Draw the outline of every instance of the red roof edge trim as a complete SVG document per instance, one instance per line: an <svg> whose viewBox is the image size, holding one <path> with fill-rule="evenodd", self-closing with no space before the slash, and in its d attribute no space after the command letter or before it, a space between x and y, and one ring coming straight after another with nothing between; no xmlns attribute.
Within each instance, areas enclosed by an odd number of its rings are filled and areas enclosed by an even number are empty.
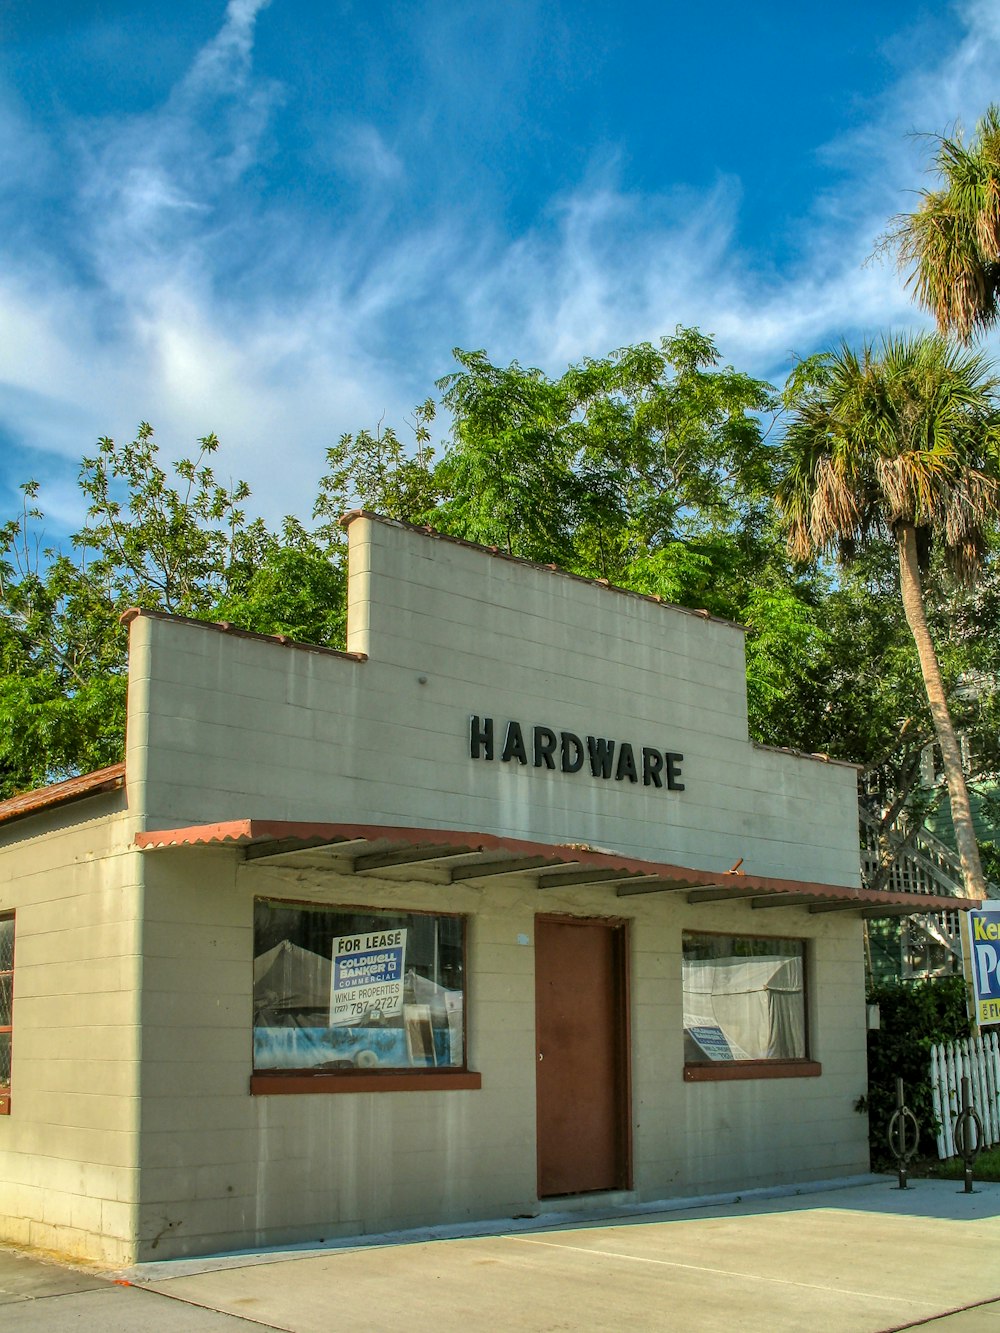
<svg viewBox="0 0 1000 1333"><path fill-rule="evenodd" d="M335 649L327 646L311 644L280 634L274 635L245 630L229 622L215 622L164 611L132 607L123 612L119 618L122 626L128 626L138 618L156 619L190 625L236 637L278 644L288 648L331 656L352 661L363 662L368 660L368 654Z"/></svg>
<svg viewBox="0 0 1000 1333"><path fill-rule="evenodd" d="M497 547L489 547L441 532L428 525L415 525L402 520L391 519L367 509L357 509L346 512L338 521L346 530L357 518L365 518L388 527L396 527L518 565L550 573L556 573L565 578L658 605L664 608L739 630L747 635L751 632L747 627L737 622L714 616L702 609L694 609L669 602L659 596L641 593L615 585L604 579L591 579L563 569L553 564L545 564L516 556Z"/></svg>
<svg viewBox="0 0 1000 1333"><path fill-rule="evenodd" d="M122 762L102 769L12 797L0 802L0 824L53 807L90 796L119 789L125 783L125 764Z"/></svg>
<svg viewBox="0 0 1000 1333"><path fill-rule="evenodd" d="M158 850L166 848L225 845L245 846L256 841L261 841L281 835L273 833L264 834L260 830L260 822L243 819L219 823L158 831L137 832L134 845L141 850ZM289 825L288 827L310 827L303 825Z"/></svg>
<svg viewBox="0 0 1000 1333"><path fill-rule="evenodd" d="M580 844L557 844L523 840L480 832L393 826L240 819L222 823L137 833L135 847L149 851L183 847L244 846L272 841L313 843L381 840L415 846L468 847L469 852L505 851L515 857L545 856L551 865L562 863L673 880L687 888L714 887L726 881L741 889L759 890L761 896L785 894L807 895L821 901L855 902L859 905L908 906L917 911L964 910L980 906L978 900L871 890L849 886L757 876L732 871L716 872L644 860Z"/></svg>

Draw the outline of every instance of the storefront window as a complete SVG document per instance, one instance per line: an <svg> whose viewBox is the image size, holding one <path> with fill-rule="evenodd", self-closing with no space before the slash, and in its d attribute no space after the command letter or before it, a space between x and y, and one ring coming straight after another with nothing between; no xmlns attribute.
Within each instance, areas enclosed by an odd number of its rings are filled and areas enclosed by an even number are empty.
<svg viewBox="0 0 1000 1333"><path fill-rule="evenodd" d="M295 1071L341 1073L465 1068L465 1003L464 918L453 916L346 909L259 899L254 906L254 1068L256 1072Z"/></svg>
<svg viewBox="0 0 1000 1333"><path fill-rule="evenodd" d="M807 1052L804 980L805 944L803 940L687 933L683 937L683 1008L685 1064L692 1065L720 1062L805 1060Z"/></svg>

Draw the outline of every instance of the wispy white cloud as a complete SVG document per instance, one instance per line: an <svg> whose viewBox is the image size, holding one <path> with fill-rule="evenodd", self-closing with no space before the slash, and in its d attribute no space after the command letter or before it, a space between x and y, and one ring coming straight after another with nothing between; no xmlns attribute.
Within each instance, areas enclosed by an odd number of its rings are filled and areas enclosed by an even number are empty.
<svg viewBox="0 0 1000 1333"><path fill-rule="evenodd" d="M863 127L819 149L836 179L799 223L801 256L778 273L755 268L753 256L740 251L736 240L741 196L739 181L721 180L701 197L688 192L679 210L676 201L626 195L609 179L589 183L558 205L560 224L554 235L534 234L512 243L499 266L473 290L487 320L506 292L508 306L521 295L528 307L506 326L534 356L552 368L576 356L668 330L677 322L696 324L714 334L725 358L768 377L781 378L795 357L841 340L876 336L881 330L930 323L911 303L890 254L877 253L891 215L911 207L933 148L933 133L953 130L957 121L970 129L997 92L995 77L1000 57L1000 16L994 5L977 0L959 10L965 36L948 52L907 71L867 111Z"/></svg>
<svg viewBox="0 0 1000 1333"><path fill-rule="evenodd" d="M260 13L267 8L271 0L229 0L223 25L218 34L201 49L178 89L180 96L187 98L196 97L205 90L212 94L222 85L246 84L250 75L256 21Z"/></svg>
<svg viewBox="0 0 1000 1333"><path fill-rule="evenodd" d="M329 150L330 159L350 177L361 181L382 184L392 184L401 181L405 173L403 160L389 145L376 127L366 123L346 123L339 126Z"/></svg>
<svg viewBox="0 0 1000 1333"><path fill-rule="evenodd" d="M419 174L401 147L365 121L332 117L325 152L337 173L336 220L266 194L253 183L268 161L275 117L290 92L257 76L252 62L255 25L265 5L255 0L230 0L223 25L160 107L131 117L75 121L61 137L36 130L14 103L0 103L0 120L15 131L18 146L3 150L41 193L64 173L63 205L72 211L60 246L10 227L0 243L0 427L34 451L62 513L71 505L66 479L79 456L102 433L129 435L141 418L152 420L170 456L178 456L210 429L223 437L222 469L248 477L267 516L308 511L324 448L341 432L387 416L397 421L449 366L451 345L484 346L498 359L517 357L555 371L573 359L695 323L714 334L725 359L763 375L780 378L793 355L890 326L919 322L891 264L866 263L889 214L905 207L926 147L906 134L975 120L992 96L1000 42L1000 16L983 0L962 9L963 36L947 54L903 72L866 117L864 128L826 148L834 183L800 224L799 257L777 273L738 246L742 182L721 176L707 190L673 190L652 198L624 188L614 158L602 160L576 187L554 196L533 225L512 236L472 198L429 199L419 221L402 227L392 211L394 192Z"/></svg>

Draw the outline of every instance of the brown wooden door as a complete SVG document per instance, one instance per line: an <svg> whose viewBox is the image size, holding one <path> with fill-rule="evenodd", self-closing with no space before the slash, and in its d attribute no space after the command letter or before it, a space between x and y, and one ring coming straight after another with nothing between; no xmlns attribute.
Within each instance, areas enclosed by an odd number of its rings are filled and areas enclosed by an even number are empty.
<svg viewBox="0 0 1000 1333"><path fill-rule="evenodd" d="M626 928L602 921L540 916L536 918L535 944L538 1197L625 1188L629 1187L628 1056Z"/></svg>

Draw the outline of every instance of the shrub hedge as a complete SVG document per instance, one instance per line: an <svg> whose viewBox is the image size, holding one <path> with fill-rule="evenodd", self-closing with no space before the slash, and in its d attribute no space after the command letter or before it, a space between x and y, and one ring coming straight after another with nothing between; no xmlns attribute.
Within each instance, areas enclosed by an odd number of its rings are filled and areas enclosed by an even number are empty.
<svg viewBox="0 0 1000 1333"><path fill-rule="evenodd" d="M880 1006L880 1029L868 1032L868 1094L857 1103L857 1110L868 1113L870 1149L873 1169L892 1169L894 1165L887 1138L889 1123L896 1106L896 1078L903 1078L906 1103L916 1116L920 1127L919 1155L929 1156L936 1153L934 1138L936 1130L929 1077L931 1045L970 1036L966 983L961 974L943 977L873 984L868 993L868 1003Z"/></svg>

